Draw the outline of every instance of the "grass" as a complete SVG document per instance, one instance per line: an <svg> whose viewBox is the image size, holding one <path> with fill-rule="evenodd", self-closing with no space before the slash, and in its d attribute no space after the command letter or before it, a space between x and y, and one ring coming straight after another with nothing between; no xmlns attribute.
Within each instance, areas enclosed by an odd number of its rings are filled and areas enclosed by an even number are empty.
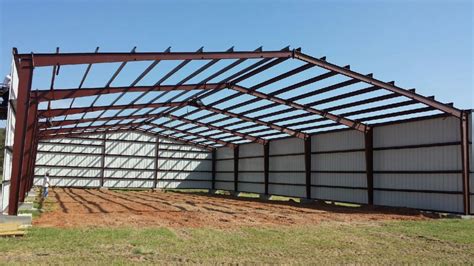
<svg viewBox="0 0 474 266"><path fill-rule="evenodd" d="M135 263L141 262L154 263L170 262L175 263L230 263L234 262L249 263L392 263L468 263L474 261L474 220L440 219L441 220L351 224L344 224L333 222L305 227L267 228L244 228L232 230L198 229L185 229L173 230L165 228L106 228L84 229L30 228L26 237L20 238L0 238L0 262L7 264L15 263L20 264L35 262L61 264L76 264Z"/></svg>

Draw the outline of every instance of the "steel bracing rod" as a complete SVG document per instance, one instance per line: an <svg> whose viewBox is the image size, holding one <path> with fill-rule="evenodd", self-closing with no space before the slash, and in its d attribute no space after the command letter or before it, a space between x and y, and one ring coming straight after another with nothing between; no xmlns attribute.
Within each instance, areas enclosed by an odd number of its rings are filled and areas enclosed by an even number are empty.
<svg viewBox="0 0 474 266"><path fill-rule="evenodd" d="M289 58L279 58L274 60L271 62L258 68L253 70L250 72L243 75L245 77L241 79L243 80L249 78L271 67L284 61L288 59ZM227 80L231 80L231 77L229 77L225 79ZM151 121L150 119L149 121Z"/></svg>
<svg viewBox="0 0 474 266"><path fill-rule="evenodd" d="M277 59L267 64L273 58L265 58L249 66L218 82L219 83L225 83L249 72L255 73L254 71L256 70L260 72L273 66L283 61ZM189 97L185 100L190 100L194 98L203 99L212 95L220 91L215 89L215 91L203 92L197 94ZM224 100L233 98L229 96L217 101L211 104L216 105L220 103L226 101ZM192 111L185 115L180 116L189 116L196 113L200 111L199 109ZM241 59L234 62L238 64L243 63L246 59ZM280 51L289 51L289 47L285 47ZM164 113L170 113L175 110L169 110ZM255 51L261 51L261 46Z"/></svg>
<svg viewBox="0 0 474 266"><path fill-rule="evenodd" d="M176 129L178 128L173 128L152 123L153 122L149 122L144 125L149 125L153 127L158 128L164 129L167 131L172 131L192 136L201 138L229 147L233 148L236 145L228 142L225 142L221 140L209 137L195 133L190 132L182 130Z"/></svg>
<svg viewBox="0 0 474 266"><path fill-rule="evenodd" d="M368 108L360 110L343 113L338 115L340 115L344 117L348 117L361 114L368 113L385 110L412 105L415 104L419 104L419 102L412 100L407 100L409 101L404 101L396 103L380 106ZM284 126L289 127L299 126L312 123L310 124L327 121L326 119L322 118L313 119L288 123L283 124ZM269 120L273 123L285 122L289 118L279 118L281 119ZM247 131L246 134L251 134L260 133L266 130L256 129L258 130ZM292 120L297 119L302 117L298 115L298 116L291 117ZM244 130L249 127L242 127L235 130Z"/></svg>
<svg viewBox="0 0 474 266"><path fill-rule="evenodd" d="M130 88L134 87L139 82L151 71L153 70L156 65L160 62L159 60L155 60L129 85ZM112 106L115 104L126 95L129 90L127 91L121 92L119 96L115 98L113 102L109 105ZM105 113L110 109L104 109L98 116L97 114L97 118L101 117L104 113ZM126 62L123 62L121 65L122 69L125 66ZM109 82L106 86L106 87L110 87L111 82ZM123 109L118 112L118 114L122 113L124 109ZM91 126L95 121L92 121L90 123ZM168 50L164 52L169 52L167 51L171 48L168 48ZM135 53L135 50L131 51ZM99 97L95 98L99 100Z"/></svg>
<svg viewBox="0 0 474 266"><path fill-rule="evenodd" d="M236 136L247 139L253 142L256 142L262 144L266 143L266 140L255 137L235 131L227 129L223 127L215 126L200 122L195 120L184 118L169 114L168 115L156 114L147 115L143 115L125 116L116 117L115 119L120 120L127 120L132 119L134 120L147 118L152 117L158 118L161 117L166 117L180 121L185 121L183 122L195 124L210 129L218 130L226 133L231 134L235 137ZM52 121L48 122L43 122L39 123L39 128L44 128L62 126L70 125L74 124L85 123L93 120L94 118L78 120ZM96 121L110 121L108 117L100 118Z"/></svg>
<svg viewBox="0 0 474 266"><path fill-rule="evenodd" d="M189 63L192 60L185 60L174 69L165 76L167 78L164 78L157 83L159 85L168 78ZM130 104L134 104L135 103L147 95L152 90L149 90L133 100ZM161 93L156 97L152 100L147 103L151 103L150 104L158 100L163 96L170 92L168 91L164 91ZM185 82L186 81L190 79L195 75L199 74L199 72L197 71L190 75L189 74L189 79L185 79L184 81L177 84L176 83L176 87L178 87L184 84ZM112 116L118 116L124 111L122 110L117 113ZM203 51L203 47L202 47L196 52L201 52ZM149 113L153 110L156 110L156 108L154 108L150 110L145 113ZM132 115L140 111L141 110L135 110L132 114ZM212 60L216 62L219 60ZM209 67L213 64L209 65L208 63ZM199 70L202 71L204 70Z"/></svg>
<svg viewBox="0 0 474 266"><path fill-rule="evenodd" d="M130 131L132 127L128 126L126 127L115 128L109 129L105 129L101 131L95 132L74 133L56 134L50 134L42 136L39 136L41 140L47 139L60 138L70 138L87 136L100 134L104 132L113 133Z"/></svg>
<svg viewBox="0 0 474 266"><path fill-rule="evenodd" d="M199 68L176 84L178 85L178 86L183 84L195 77L220 61L220 59L214 59ZM176 99L177 99L188 92L187 91L183 91L167 100L166 102L171 102ZM166 92L157 96L152 102L156 101L165 96L168 92ZM148 111L145 113L149 114L157 110L156 108ZM231 48L227 50L227 52L231 52L233 51L233 47L231 47ZM146 122L149 122L153 120L147 119ZM198 82L201 83L203 82Z"/></svg>
<svg viewBox="0 0 474 266"><path fill-rule="evenodd" d="M78 87L78 89L81 89L91 69L93 64L88 64L82 78ZM72 100L69 105L69 108L73 108L72 107L75 102L75 99L72 99ZM96 54L99 50L99 47L96 47L95 52ZM64 119L65 120L67 119L67 115Z"/></svg>
<svg viewBox="0 0 474 266"><path fill-rule="evenodd" d="M303 139L307 138L307 134L294 130L274 124L256 119L240 115L240 114L235 113L216 108L211 106L207 106L202 104L200 104L197 102L190 102L190 105L215 113L222 114L233 118L237 118L248 122L252 122L256 124L262 125L282 132L298 138Z"/></svg>
<svg viewBox="0 0 474 266"><path fill-rule="evenodd" d="M313 108L306 105L299 104L295 102L287 100L274 96L270 96L266 94L260 92L254 91L250 91L242 86L236 85L231 85L230 88L239 91L243 93L247 93L253 96L258 97L262 99L273 101L273 102L285 105L301 110L321 116L338 123L355 129L362 132L369 130L369 126L362 123L333 114L329 112Z"/></svg>
<svg viewBox="0 0 474 266"><path fill-rule="evenodd" d="M34 66L37 67L61 65L88 64L139 61L168 60L202 60L225 59L240 59L245 58L249 59L262 58L291 58L294 52L290 51L264 51L260 52L248 51L239 51L235 52L206 52L202 53L188 52L175 52L171 53L155 52L127 53L65 53L57 54L45 53L35 54ZM30 58L30 54L18 54L14 57L21 60ZM25 61L21 66L31 67L34 63Z"/></svg>
<svg viewBox="0 0 474 266"><path fill-rule="evenodd" d="M120 73L127 63L128 62L122 62L116 70L105 86L106 87L110 87L111 84ZM94 106L97 101L99 100L100 96L101 95L97 96L96 96L90 105L90 107ZM134 53L136 49L136 47L134 47L131 51L131 53ZM85 113L81 116L81 120L82 119L85 117L86 113Z"/></svg>
<svg viewBox="0 0 474 266"><path fill-rule="evenodd" d="M199 87L200 90L208 90L219 89L225 87L225 84L210 84L189 84L177 86L175 85L142 86L138 86L130 87L126 86L122 87L94 88L88 88L78 89L74 88L68 89L57 89L53 92L47 91L38 91L37 96L35 96L36 94L31 93L30 99L33 101L42 102L53 100L59 100L73 98L102 95L105 94L110 94L126 92L136 92L159 91L167 91L182 90L186 91L195 90Z"/></svg>
<svg viewBox="0 0 474 266"><path fill-rule="evenodd" d="M361 74L338 66L320 59L315 58L300 52L301 51L293 50L294 57L301 60L305 62L312 63L320 67L333 71L335 71L341 74L382 88L404 96L417 101L424 104L432 107L446 113L450 114L459 118L461 117L461 110L444 104L435 100L431 100L426 97L385 82L379 80L372 77L368 77Z"/></svg>
<svg viewBox="0 0 474 266"><path fill-rule="evenodd" d="M310 78L292 85L285 87L273 92L267 94L273 96L280 94L314 83L332 77L338 74L335 72L329 72ZM262 100L262 99L256 97L244 102L235 104L230 106L225 109L230 110L242 107ZM268 109L268 106L279 106L275 103L271 104L265 106L252 108L246 111L239 113L245 115L250 113L264 110ZM229 118L225 117L213 121L212 123L218 123L226 120ZM208 114L199 118L204 119L212 116L215 114ZM215 105L221 102L215 102L210 105ZM239 124L243 122L239 121L232 124ZM235 93L239 96L243 94ZM289 110L283 110L286 112ZM229 124L226 126L230 126L231 124ZM348 67L350 66L345 66Z"/></svg>
<svg viewBox="0 0 474 266"><path fill-rule="evenodd" d="M54 88L55 78L59 73L59 67L58 65L54 65L52 71L51 81L50 86L50 91L54 96ZM48 101L47 109L49 110L51 106L51 101ZM59 52L59 47L57 47L56 50L56 54L60 53Z"/></svg>
<svg viewBox="0 0 474 266"><path fill-rule="evenodd" d="M360 82L354 79L345 81L315 90L296 96L286 99L286 100L294 102L300 100L317 95L331 91L345 87ZM250 109L241 113L243 114L247 114L269 109L281 105L275 102L266 105ZM288 114L295 111L295 109L290 108L288 109L271 112L261 116L265 118L273 116L274 115L278 115L288 113ZM282 93L281 90L278 90L273 93L267 94L270 96L275 96L278 94ZM257 100L262 100L260 97L256 97ZM231 125L235 125L240 124L237 122ZM312 108L316 105L311 105ZM230 107L234 109L234 106Z"/></svg>
<svg viewBox="0 0 474 266"><path fill-rule="evenodd" d="M300 95L286 99L286 100L293 101L301 99L337 89L353 84L357 81L354 80L350 80L335 84L316 90ZM260 115L254 117L258 119L262 119L274 116L286 114L290 115L296 109L285 109L283 110L275 111ZM251 113L257 112L281 105L278 103L272 103L267 105L250 109L240 113L244 115ZM291 120L298 118L309 117L315 114L309 113L304 113L297 115L291 115ZM281 89L276 91L267 95L274 96L283 93ZM341 108L334 109L330 108L324 109L323 111L331 112L338 109L343 109L341 105ZM234 122L225 126L234 126L242 123L240 122ZM240 130L249 128L252 126L247 126L240 128ZM220 120L213 121L213 123L222 121L225 119L218 119ZM317 106L311 103L309 106L313 107ZM259 101L263 99L260 98L254 98ZM236 106L232 106L227 109L232 109ZM285 116L284 120L288 120ZM350 66L346 66L347 69ZM322 119L323 122L326 119ZM330 72L325 74L330 74Z"/></svg>
<svg viewBox="0 0 474 266"><path fill-rule="evenodd" d="M39 118L48 118L58 116L63 116L67 114L85 113L106 110L136 109L149 108L162 107L177 106L183 103L179 102L172 102L170 103L164 103L144 104L126 105L104 106L80 107L68 109L67 108L59 109L43 110L39 111ZM82 120L85 118L81 118L78 120Z"/></svg>
<svg viewBox="0 0 474 266"><path fill-rule="evenodd" d="M326 98L315 102L312 102L310 106L316 106L316 105L335 101L370 92L375 91L381 89L375 86L370 87L366 88L347 93L338 95L331 97ZM301 124L325 121L327 120L324 118L317 118L317 119L295 122L284 125L288 127ZM304 118L312 116L313 114L304 113L296 115L292 115L290 119L293 120L300 118ZM277 123L287 121L289 120L287 116L279 119L274 119L268 120L273 123ZM254 127L251 125L237 128L239 130L244 130ZM265 130L258 129L246 132L249 134L252 133L257 133ZM395 107L388 107L391 105L386 105L385 109L383 105L379 110L389 109ZM341 116L346 117L353 114L349 113L347 114L338 114ZM289 110L282 110L282 112L293 112L293 110L287 111ZM364 112L371 108L362 110ZM323 111L330 111L327 109L323 109ZM356 101L352 103L357 103Z"/></svg>
<svg viewBox="0 0 474 266"><path fill-rule="evenodd" d="M245 59L239 59L235 61L223 68L211 75L201 81L200 83L205 83L215 78L236 67L244 62L249 59L243 58ZM184 100L187 101L191 99L200 97L201 96L206 93L205 91L200 91L196 93L189 96ZM180 108L170 108L163 111L164 114L169 114L178 109ZM232 79L232 77L236 74L224 79L220 81L220 83L224 83L228 80ZM267 58L259 61L258 64L262 64L267 61L272 59L271 58ZM260 47L253 51L257 52L262 51L262 47ZM218 93L215 91L210 91L212 92L207 92L207 94L213 94ZM249 67L255 67L259 66L256 63ZM237 74L241 74L246 72L242 72L240 70ZM249 68L245 68L244 71L249 71Z"/></svg>
<svg viewBox="0 0 474 266"><path fill-rule="evenodd" d="M155 87L160 85L181 69L191 62L191 60L184 60L161 78L158 82L155 83ZM133 100L130 104L134 104L135 103L147 95L151 90L142 94L138 97ZM150 105L151 104L160 98L163 93L160 93L159 95L146 103L146 104ZM202 47L196 51L198 52L196 53L202 53L203 49L203 47ZM136 111L132 112L132 115L140 111L140 110L137 109ZM116 116L122 113L122 109L121 111L114 115L115 116ZM168 48L167 52L170 52L170 48Z"/></svg>

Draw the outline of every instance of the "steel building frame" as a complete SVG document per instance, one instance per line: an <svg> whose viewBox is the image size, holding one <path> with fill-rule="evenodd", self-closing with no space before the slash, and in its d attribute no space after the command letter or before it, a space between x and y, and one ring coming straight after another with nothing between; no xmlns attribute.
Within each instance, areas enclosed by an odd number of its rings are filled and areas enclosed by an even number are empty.
<svg viewBox="0 0 474 266"><path fill-rule="evenodd" d="M311 133L337 126L349 127L365 134L366 169L369 204L373 204L373 137L370 121L390 118L395 119L407 115L423 115L428 112L446 113L459 119L461 131L462 175L464 213L469 213L469 169L468 112L416 93L414 89L408 90L397 86L392 82L385 82L374 78L372 74L366 75L355 72L348 66L342 67L328 62L325 57L317 59L298 50L287 47L278 51L264 51L260 48L253 51L236 51L232 48L224 52L204 52L202 48L195 52L172 52L169 48L163 52L136 52L134 48L130 53L102 53L97 50L93 53L60 53L58 48L56 53L20 54L14 47L13 56L18 74L18 92L15 110L16 116L10 192L8 214L17 214L19 204L33 185L35 160L39 141L45 139L79 136L90 134L136 130L179 141L212 151L214 159L216 148L223 146L234 148L234 154L239 154L239 144L251 142L263 145L265 178L268 182L268 142L272 139L291 136L304 140L307 193L310 198L311 148ZM54 84L61 66L85 64L86 70L77 88L55 89ZM93 65L103 63L121 63L104 87L84 88L84 83ZM110 86L128 62L148 61L152 63L128 86L114 87ZM180 63L153 85L148 86L136 85L162 61L176 61ZM301 73L313 67L327 72L269 92L264 92L263 88ZM40 67L53 67L50 89L32 91L33 70ZM247 87L243 83L262 77L261 73L288 61L297 61L302 65ZM168 79L190 63L196 61L205 62L183 79L171 84L165 84ZM308 91L288 98L289 93L308 85L313 86L336 76L348 79L344 81ZM226 66L221 68L198 83L187 83L216 64L220 61L231 62ZM120 94L111 104L104 106L95 105L100 95ZM115 104L130 91L143 93L129 104L121 105ZM80 97L95 97L93 103L86 107L73 107L74 100ZM57 109L51 108L51 101L72 99L69 108ZM254 60L251 64L223 79L214 81L218 77L239 67L248 60ZM354 84L367 84L366 88L339 93L338 89L349 87ZM233 91L230 95L218 97L216 101L204 103L207 97L219 95L224 90ZM162 92L158 96L145 103L136 103L151 92ZM165 101L158 100L171 91L181 91L177 95ZM315 101L311 98L328 92L336 94ZM363 98L342 104L335 104L339 100L349 99L356 96ZM178 115L178 111L187 107L195 108L190 112ZM80 119L67 119L72 114L81 114ZM241 101L236 98L246 94L250 99ZM112 116L105 113L110 110L120 110ZM100 112L92 118L84 116L93 112ZM131 114L119 115L125 110L134 110ZM48 102L46 109L40 109L39 104ZM212 160L213 176L215 176L215 159ZM364 104L379 104L365 109ZM382 104L386 100L397 100L393 103ZM235 111L242 107L251 107L243 111ZM222 104L231 104L224 108L216 107ZM238 170L234 172L237 187ZM322 104L333 104L329 107L321 108ZM383 92L383 95L374 95L373 92ZM204 113L195 119L189 117ZM239 160L234 160L236 170ZM264 190L268 194L268 184ZM184 96L184 100L176 100Z"/></svg>

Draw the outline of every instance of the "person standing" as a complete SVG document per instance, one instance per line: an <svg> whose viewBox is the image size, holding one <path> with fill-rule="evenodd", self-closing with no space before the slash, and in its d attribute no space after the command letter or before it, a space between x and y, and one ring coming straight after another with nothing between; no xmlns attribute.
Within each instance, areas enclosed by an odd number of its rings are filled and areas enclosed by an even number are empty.
<svg viewBox="0 0 474 266"><path fill-rule="evenodd" d="M50 183L49 174L49 172L46 172L43 178L43 190L42 197L43 199L47 198L48 194L49 191L48 191Z"/></svg>

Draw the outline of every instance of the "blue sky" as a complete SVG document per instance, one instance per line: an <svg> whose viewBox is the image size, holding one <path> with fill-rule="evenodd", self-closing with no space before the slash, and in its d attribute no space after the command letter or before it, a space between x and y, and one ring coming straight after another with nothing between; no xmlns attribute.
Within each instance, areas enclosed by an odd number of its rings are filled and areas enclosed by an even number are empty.
<svg viewBox="0 0 474 266"><path fill-rule="evenodd" d="M0 59L0 76L9 73L12 47L17 47L20 52L54 52L58 45L62 52L91 52L99 45L101 51L129 51L136 45L138 51L163 51L170 45L173 51L194 51L203 45L205 51L225 50L232 46L237 50L252 50L262 45L266 50L276 50L288 45L294 48L302 47L303 51L316 57L327 56L328 60L339 65L350 64L353 70L363 73L374 73L376 78L387 81L395 80L399 86L406 88L416 88L420 94L433 95L442 102L454 102L458 108L474 108L473 67L473 1L258 1L46 1L19 1L1 0ZM44 80L51 79L49 73Z"/></svg>

